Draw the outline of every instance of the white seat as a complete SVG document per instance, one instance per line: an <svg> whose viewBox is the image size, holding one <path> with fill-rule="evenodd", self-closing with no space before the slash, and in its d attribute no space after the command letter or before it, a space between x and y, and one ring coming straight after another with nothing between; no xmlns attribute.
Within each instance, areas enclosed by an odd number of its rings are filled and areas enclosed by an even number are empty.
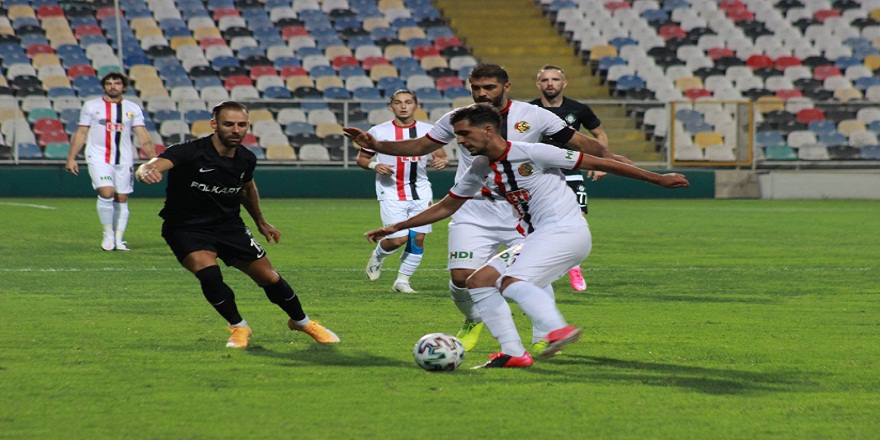
<svg viewBox="0 0 880 440"><path fill-rule="evenodd" d="M793 148L798 148L805 145L815 144L818 142L816 134L812 131L808 130L794 130L787 135L786 139L786 143Z"/></svg>
<svg viewBox="0 0 880 440"><path fill-rule="evenodd" d="M764 83L764 87L769 90L774 92L778 90L788 90L796 88L791 80L782 75L777 75L765 78Z"/></svg>
<svg viewBox="0 0 880 440"><path fill-rule="evenodd" d="M880 120L880 108L874 107L866 107L858 110L856 114L856 118L866 123L867 124L875 121Z"/></svg>
<svg viewBox="0 0 880 440"><path fill-rule="evenodd" d="M861 148L865 146L874 145L878 145L878 139L876 133L866 130L858 130L851 132L848 138L850 145L857 148Z"/></svg>
<svg viewBox="0 0 880 440"><path fill-rule="evenodd" d="M159 127L159 133L164 137L180 134L181 135L185 135L190 133L190 128L188 124L184 121L178 120L169 120L161 123Z"/></svg>
<svg viewBox="0 0 880 440"><path fill-rule="evenodd" d="M380 124L388 121L394 118L394 114L389 110L385 108L370 110L368 114L368 123L375 125Z"/></svg>
<svg viewBox="0 0 880 440"><path fill-rule="evenodd" d="M261 91L265 91L269 87L277 86L280 87L285 87L285 82L280 76L270 75L264 75L257 78L256 85L257 90Z"/></svg>
<svg viewBox="0 0 880 440"><path fill-rule="evenodd" d="M291 122L307 122L307 118L303 110L294 108L284 108L279 111L276 118L279 124L285 125Z"/></svg>
<svg viewBox="0 0 880 440"><path fill-rule="evenodd" d="M813 108L815 107L813 102L811 99L804 97L793 97L786 100L785 105L785 111L795 114L800 110Z"/></svg>
<svg viewBox="0 0 880 440"><path fill-rule="evenodd" d="M329 161L330 157L327 148L322 145L316 144L305 144L299 148L299 159L303 161Z"/></svg>
<svg viewBox="0 0 880 440"><path fill-rule="evenodd" d="M830 157L826 147L823 145L812 144L808 145L803 145L797 149L798 154L798 158L802 160L830 160Z"/></svg>
<svg viewBox="0 0 880 440"><path fill-rule="evenodd" d="M231 99L239 101L244 100L259 99L260 95L259 91L253 86L236 86L230 91L230 95Z"/></svg>
<svg viewBox="0 0 880 440"><path fill-rule="evenodd" d="M336 116L332 111L328 110L313 110L308 113L307 118L307 122L313 125L316 125L322 123L338 123Z"/></svg>
<svg viewBox="0 0 880 440"><path fill-rule="evenodd" d="M201 100L211 106L218 104L218 103L229 99L229 94L225 88L221 86L211 86L203 88L200 92Z"/></svg>
<svg viewBox="0 0 880 440"><path fill-rule="evenodd" d="M705 160L712 161L735 161L736 159L733 149L726 145L711 145L706 148L704 152L704 156Z"/></svg>
<svg viewBox="0 0 880 440"><path fill-rule="evenodd" d="M360 75L350 77L345 80L345 88L350 91L353 91L359 88L364 87L374 87L375 85L371 79L366 76Z"/></svg>

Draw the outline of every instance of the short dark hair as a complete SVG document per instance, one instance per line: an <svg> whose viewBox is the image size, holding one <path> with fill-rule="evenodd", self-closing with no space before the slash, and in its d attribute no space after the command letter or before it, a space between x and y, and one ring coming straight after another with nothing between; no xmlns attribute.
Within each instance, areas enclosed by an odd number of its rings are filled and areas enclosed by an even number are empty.
<svg viewBox="0 0 880 440"><path fill-rule="evenodd" d="M212 118L218 121L220 112L227 109L233 109L242 111L248 114L248 108L243 104L239 102L230 100L221 102L212 108Z"/></svg>
<svg viewBox="0 0 880 440"><path fill-rule="evenodd" d="M540 78L540 74L547 70L556 70L563 76L563 80L565 78L565 74L564 70L560 67L555 65L548 65L550 64L543 66L539 71L537 75Z"/></svg>
<svg viewBox="0 0 880 440"><path fill-rule="evenodd" d="M102 87L104 87L107 81L111 79L116 79L122 81L123 89L127 89L129 85L129 80L127 76L119 72L109 72L102 77L100 82Z"/></svg>
<svg viewBox="0 0 880 440"><path fill-rule="evenodd" d="M389 103L393 102L393 101L397 95L402 94L410 94L413 98L413 99L417 105L418 103L418 98L416 94L412 91L404 88L405 89L399 89L392 93L389 100Z"/></svg>
<svg viewBox="0 0 880 440"><path fill-rule="evenodd" d="M472 125L483 125L487 124L491 125L498 131L500 131L501 121L501 116L498 110L493 106L486 103L476 103L457 110L450 116L450 124L454 124L461 121L467 121Z"/></svg>
<svg viewBox="0 0 880 440"><path fill-rule="evenodd" d="M474 66L469 75L469 80L488 78L493 78L497 80L502 84L505 84L509 82L509 78L508 74L504 68L495 64L489 64L481 63Z"/></svg>

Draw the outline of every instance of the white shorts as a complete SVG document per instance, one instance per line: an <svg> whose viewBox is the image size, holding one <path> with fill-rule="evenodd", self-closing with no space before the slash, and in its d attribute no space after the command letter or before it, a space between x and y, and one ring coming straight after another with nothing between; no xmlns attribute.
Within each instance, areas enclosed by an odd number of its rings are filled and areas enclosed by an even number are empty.
<svg viewBox="0 0 880 440"><path fill-rule="evenodd" d="M469 223L457 223L453 221L448 224L448 248L449 252L447 269L470 269L475 270L482 266L503 247L511 248L523 240L523 236L515 229L490 229Z"/></svg>
<svg viewBox="0 0 880 440"><path fill-rule="evenodd" d="M129 194L133 192L134 180L133 166L129 165L116 165L103 162L89 162L88 165L89 174L91 178L94 190L101 187L114 187L115 193L120 194Z"/></svg>
<svg viewBox="0 0 880 440"><path fill-rule="evenodd" d="M519 248L503 252L493 257L488 264L504 276L512 277L526 281L543 288L565 275L573 266L578 265L588 256L591 250L591 232L585 223L582 227L546 228L537 230L526 237Z"/></svg>
<svg viewBox="0 0 880 440"><path fill-rule="evenodd" d="M380 214L382 221L385 226L400 222L420 213L428 208L431 204L431 200L416 200L410 201L388 200L380 200ZM418 233L428 233L432 232L432 226L429 224L409 229ZM408 230L403 230L387 236L386 238L394 238L406 236L409 234Z"/></svg>

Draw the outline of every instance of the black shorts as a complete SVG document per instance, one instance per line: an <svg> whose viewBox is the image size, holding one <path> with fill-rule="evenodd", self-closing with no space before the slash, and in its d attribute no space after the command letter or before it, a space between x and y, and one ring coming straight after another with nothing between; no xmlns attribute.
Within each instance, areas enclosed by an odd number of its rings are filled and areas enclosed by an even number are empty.
<svg viewBox="0 0 880 440"><path fill-rule="evenodd" d="M574 193L577 199L579 205L583 214L588 214L588 198L585 186L584 180L566 180L566 182L569 187Z"/></svg>
<svg viewBox="0 0 880 440"><path fill-rule="evenodd" d="M258 243L247 226L233 223L229 225L217 226L177 227L169 227L163 224L162 235L180 263L192 252L205 250L215 252L220 259L229 267L236 261L253 261L264 257L266 253L262 246Z"/></svg>

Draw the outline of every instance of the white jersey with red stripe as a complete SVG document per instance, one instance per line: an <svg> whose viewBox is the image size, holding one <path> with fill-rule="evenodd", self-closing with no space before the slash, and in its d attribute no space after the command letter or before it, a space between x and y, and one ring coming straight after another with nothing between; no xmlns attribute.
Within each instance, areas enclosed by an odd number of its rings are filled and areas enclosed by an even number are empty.
<svg viewBox="0 0 880 440"><path fill-rule="evenodd" d="M428 180L426 167L431 158L431 154L420 156L394 156L380 153L364 148L363 152L369 155L376 155L377 162L390 166L394 172L391 176L376 174L376 191L378 200L399 200L403 201L416 200L432 200L433 196L430 181ZM433 127L429 124L418 121L409 126L403 127L397 125L392 121L373 126L368 132L379 141L394 141L419 138L424 135Z"/></svg>
<svg viewBox="0 0 880 440"><path fill-rule="evenodd" d="M514 206L520 217L520 229L527 234L542 228L575 225L584 225L585 221L575 198L572 197L561 169L577 169L582 159L582 153L558 148L547 144L516 142L509 142L506 151L498 159L493 161L484 156L477 156L469 168L450 191L450 196L458 198L470 198L480 193L484 187L501 196Z"/></svg>
<svg viewBox="0 0 880 440"><path fill-rule="evenodd" d="M127 100L116 103L110 102L102 98L88 101L83 105L78 125L89 127L86 142L85 154L88 161L101 162L110 164L133 165L134 151L132 141L132 128L145 125L143 112L137 104Z"/></svg>
<svg viewBox="0 0 880 440"><path fill-rule="evenodd" d="M513 100L509 100L507 107L501 111L502 119L501 136L510 141L529 142L533 143L540 142L542 136L551 136L566 130L571 130L562 119L548 110L528 103ZM494 202L490 200L480 201L474 200L467 203L451 217L454 222L476 224L495 229L512 228L516 226L516 215L507 204ZM450 119L454 110L441 117L427 134L428 138L438 143L446 144L456 139ZM465 149L459 146L457 150L458 166L455 181L459 181L463 174L472 164L474 157Z"/></svg>

